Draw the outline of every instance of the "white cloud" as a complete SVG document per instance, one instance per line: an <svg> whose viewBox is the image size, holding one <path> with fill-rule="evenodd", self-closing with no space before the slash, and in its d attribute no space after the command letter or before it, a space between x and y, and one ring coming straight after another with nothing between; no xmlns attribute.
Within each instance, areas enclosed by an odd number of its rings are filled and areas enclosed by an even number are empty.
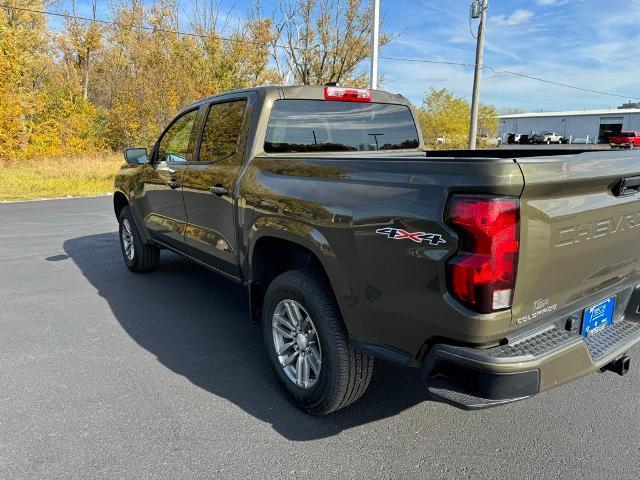
<svg viewBox="0 0 640 480"><path fill-rule="evenodd" d="M518 9L508 16L503 15L499 15L492 18L495 23L499 25L512 26L519 25L524 23L531 19L534 15L533 11L522 9Z"/></svg>
<svg viewBox="0 0 640 480"><path fill-rule="evenodd" d="M601 90L624 96L620 98L580 91L507 74L496 74L487 69L483 72L481 101L498 106L516 106L528 111L545 110L576 110L594 108L614 108L626 99L639 95L640 64L622 53L640 42L640 0L609 0L605 2L574 0L571 5L579 4L580 8L570 9L557 7L570 4L565 0L555 0L554 4L546 7L538 6L537 0L526 3L520 0L516 8L513 2L492 2L485 48L485 64L500 70L508 70L594 90ZM384 56L459 62L472 64L475 57L475 41L471 36L467 22L460 22L468 13L467 2L429 2L425 0L402 0L415 5L446 5L449 10L429 16L411 25L407 32L383 50ZM429 87L450 89L457 95L470 98L474 69L450 65L382 60L379 65L385 78L384 89L402 93L419 106ZM515 15L517 7L535 14ZM401 30L404 18L396 29Z"/></svg>

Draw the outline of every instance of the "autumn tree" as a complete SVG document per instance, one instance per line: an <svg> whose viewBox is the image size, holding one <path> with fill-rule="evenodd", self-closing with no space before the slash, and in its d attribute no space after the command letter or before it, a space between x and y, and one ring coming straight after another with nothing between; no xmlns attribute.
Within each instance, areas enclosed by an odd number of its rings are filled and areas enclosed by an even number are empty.
<svg viewBox="0 0 640 480"><path fill-rule="evenodd" d="M106 33L105 46L95 66L95 73L99 78L90 94L98 106L104 110L106 136L112 148L121 148L128 145L149 145L179 110L200 98L227 90L275 82L276 75L269 65L268 42L271 32L269 20L257 18L239 22L234 29L223 33L219 24L217 4L209 0L194 0L188 28L180 20L179 9L176 0L157 0L148 6L140 0L129 0L118 3L114 8L112 25Z"/></svg>
<svg viewBox="0 0 640 480"><path fill-rule="evenodd" d="M278 83L278 75L269 65L269 43L273 36L271 20L254 14L231 30L224 27L234 20L226 16L220 18L217 0L193 0L193 17L191 21L192 29L198 36L202 54L197 58L196 81L203 96L227 90L265 84Z"/></svg>
<svg viewBox="0 0 640 480"><path fill-rule="evenodd" d="M93 127L96 116L95 108L83 100L74 82L69 82L63 64L57 61L58 45L48 28L45 17L36 11L50 7L48 2L35 0L24 0L20 2L10 2L8 7L0 9L0 109L0 156L7 158L27 158L37 156L51 156L97 148L97 134Z"/></svg>
<svg viewBox="0 0 640 480"><path fill-rule="evenodd" d="M250 11L219 16L220 0L190 0L190 14L179 9L178 0L114 0L109 3L110 14L97 19L97 0L92 0L93 16L80 19L76 0L71 0L62 28L51 31L46 15L38 12L61 6L60 0L6 0L0 14L0 156L22 158L90 152L106 148L117 149L130 145L150 145L177 112L200 98L228 90L266 84L319 84L332 81L359 86L366 85L365 60L368 56L371 24L371 0L277 0L274 14L263 15L256 3Z"/></svg>
<svg viewBox="0 0 640 480"><path fill-rule="evenodd" d="M81 86L83 99L88 101L88 94L92 61L100 48L105 28L96 21L97 0L93 0L91 5L93 14L93 21L85 21L78 18L77 0L72 0L72 16L64 19L65 32L58 36L60 49L63 53L65 62L68 68L68 75L75 77L69 81L77 81Z"/></svg>
<svg viewBox="0 0 640 480"><path fill-rule="evenodd" d="M446 88L438 90L431 88L424 100L422 107L418 109L418 116L425 142L430 148L467 149L471 109L469 103L465 98L456 96ZM479 112L479 126L478 131L493 136L497 134L499 122L496 109L489 105L481 105Z"/></svg>
<svg viewBox="0 0 640 480"><path fill-rule="evenodd" d="M13 2L8 2L9 8L0 8L0 82L0 155L7 157L17 157L19 152L27 147L43 103L41 88L47 80L48 60L48 41L45 22L41 15L12 8ZM33 0L20 2L20 6L35 9L45 7L42 1Z"/></svg>
<svg viewBox="0 0 640 480"><path fill-rule="evenodd" d="M364 0L278 0L273 15L274 21L271 48L273 60L282 82L308 85L338 82L352 86L366 86L368 78L362 61L370 56L370 43L372 23L372 3ZM380 44L384 45L389 38L383 33L380 37Z"/></svg>

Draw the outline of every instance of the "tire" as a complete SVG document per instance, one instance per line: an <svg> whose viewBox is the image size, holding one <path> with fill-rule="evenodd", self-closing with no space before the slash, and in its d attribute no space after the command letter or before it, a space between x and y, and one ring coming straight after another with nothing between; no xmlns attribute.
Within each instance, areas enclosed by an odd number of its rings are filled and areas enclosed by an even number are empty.
<svg viewBox="0 0 640 480"><path fill-rule="evenodd" d="M128 268L133 272L139 273L153 271L159 264L160 250L157 246L144 243L139 233L130 208L131 207L127 206L122 209L119 219L119 232L120 244L123 258ZM127 248L131 245L131 249Z"/></svg>
<svg viewBox="0 0 640 480"><path fill-rule="evenodd" d="M264 341L271 366L278 381L296 406L312 415L323 415L331 413L354 402L362 396L368 387L372 376L374 361L372 357L353 348L344 327L338 307L328 287L320 276L310 271L295 270L283 273L272 282L265 295L262 322ZM292 302L297 306L299 324L303 325L302 332L295 336L295 325L290 321ZM287 346L281 342L281 355L276 352L276 343L289 340L293 346L283 349ZM306 368L306 378L297 372L305 371L306 360L310 363ZM283 366L292 355L296 358L287 366ZM309 339L309 345L306 340L300 341L300 335ZM280 334L284 330L289 334L286 338ZM320 372L311 367L314 361ZM302 376L304 385L298 384ZM284 318L283 323L275 318ZM292 367L295 371L292 379Z"/></svg>
<svg viewBox="0 0 640 480"><path fill-rule="evenodd" d="M546 142L547 145L550 145L551 144L551 140L549 139L547 139Z"/></svg>

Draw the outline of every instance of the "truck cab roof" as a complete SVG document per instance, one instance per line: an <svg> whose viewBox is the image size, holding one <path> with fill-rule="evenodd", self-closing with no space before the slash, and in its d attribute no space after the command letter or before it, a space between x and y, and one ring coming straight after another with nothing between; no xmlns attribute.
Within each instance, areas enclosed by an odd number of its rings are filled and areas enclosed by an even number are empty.
<svg viewBox="0 0 640 480"><path fill-rule="evenodd" d="M229 97L248 92L255 92L263 98L273 100L284 99L325 100L325 90L326 86L322 85L287 86L275 85L267 85L229 91L207 97L187 106L184 110L190 109L201 104L210 102L215 99ZM361 89L370 91L371 97L371 103L381 103L398 104L413 107L409 100L399 94L395 94L381 90L377 90ZM356 87L340 86L331 88L342 88L351 89Z"/></svg>

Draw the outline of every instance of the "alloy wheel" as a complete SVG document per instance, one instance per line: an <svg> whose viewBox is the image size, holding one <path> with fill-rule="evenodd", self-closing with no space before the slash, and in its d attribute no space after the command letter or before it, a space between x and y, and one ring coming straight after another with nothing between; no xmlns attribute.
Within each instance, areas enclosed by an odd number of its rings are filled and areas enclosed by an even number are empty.
<svg viewBox="0 0 640 480"><path fill-rule="evenodd" d="M122 229L121 236L125 254L128 260L132 261L134 259L135 251L132 229L130 222L125 218L122 222Z"/></svg>
<svg viewBox="0 0 640 480"><path fill-rule="evenodd" d="M322 353L318 333L310 316L301 304L294 300L286 299L279 302L275 309L272 319L272 328L273 340L278 360L287 378L300 388L308 389L314 386L319 378L322 361Z"/></svg>

